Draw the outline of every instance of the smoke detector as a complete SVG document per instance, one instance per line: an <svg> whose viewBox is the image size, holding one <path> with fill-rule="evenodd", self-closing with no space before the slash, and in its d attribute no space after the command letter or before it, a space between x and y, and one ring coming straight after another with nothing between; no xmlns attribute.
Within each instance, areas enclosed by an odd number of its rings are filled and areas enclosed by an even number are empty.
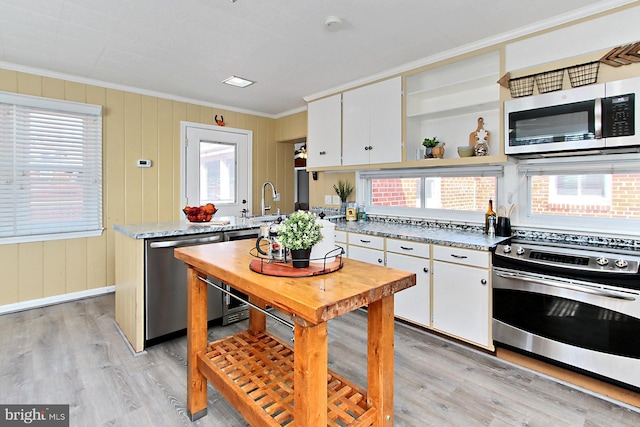
<svg viewBox="0 0 640 427"><path fill-rule="evenodd" d="M343 25L341 18L337 16L328 16L326 19L324 24L326 29L329 31L334 32L338 31L342 29Z"/></svg>

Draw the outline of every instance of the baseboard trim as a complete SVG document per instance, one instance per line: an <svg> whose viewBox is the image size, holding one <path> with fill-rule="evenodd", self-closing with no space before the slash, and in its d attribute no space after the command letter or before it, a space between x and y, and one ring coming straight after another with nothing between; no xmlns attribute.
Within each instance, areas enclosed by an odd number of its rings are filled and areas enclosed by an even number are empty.
<svg viewBox="0 0 640 427"><path fill-rule="evenodd" d="M115 292L115 285L98 288L54 296L0 306L0 315L16 312L67 302L85 298L97 296Z"/></svg>

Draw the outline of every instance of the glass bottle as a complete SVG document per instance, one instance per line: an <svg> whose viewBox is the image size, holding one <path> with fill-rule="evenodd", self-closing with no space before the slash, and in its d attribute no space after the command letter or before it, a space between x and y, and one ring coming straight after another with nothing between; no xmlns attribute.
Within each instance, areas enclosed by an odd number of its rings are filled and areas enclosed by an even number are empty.
<svg viewBox="0 0 640 427"><path fill-rule="evenodd" d="M487 234L489 233L490 223L490 218L492 218L492 223L495 227L497 215L493 209L493 204L492 199L489 199L488 208L486 213L485 214L485 226L484 233Z"/></svg>

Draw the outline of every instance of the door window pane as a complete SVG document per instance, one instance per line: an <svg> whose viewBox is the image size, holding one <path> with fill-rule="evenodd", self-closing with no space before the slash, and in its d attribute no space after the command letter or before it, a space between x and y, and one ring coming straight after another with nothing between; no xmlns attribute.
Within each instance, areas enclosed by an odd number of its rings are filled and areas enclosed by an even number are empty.
<svg viewBox="0 0 640 427"><path fill-rule="evenodd" d="M236 170L237 158L236 145L216 142L200 141L200 204L212 203L216 205L236 203Z"/></svg>

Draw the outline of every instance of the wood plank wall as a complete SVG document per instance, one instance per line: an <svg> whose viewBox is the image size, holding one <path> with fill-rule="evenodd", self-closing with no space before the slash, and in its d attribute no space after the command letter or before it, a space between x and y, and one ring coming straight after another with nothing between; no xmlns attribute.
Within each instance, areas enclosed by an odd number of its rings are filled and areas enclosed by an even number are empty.
<svg viewBox="0 0 640 427"><path fill-rule="evenodd" d="M265 180L272 180L282 195L282 201L274 206L285 212L293 210L293 144L277 144L277 133L284 139L291 135L306 136L306 112L279 119L275 119L204 106L130 92L9 70L0 68L0 90L4 91L99 105L103 105L103 222L105 230L101 237L0 245L0 306L108 286L115 284L114 224L181 220L180 179L180 121L214 124L214 115L223 115L228 127L253 130L253 212L260 208L260 187ZM153 166L148 169L136 167L136 159L151 159Z"/></svg>

